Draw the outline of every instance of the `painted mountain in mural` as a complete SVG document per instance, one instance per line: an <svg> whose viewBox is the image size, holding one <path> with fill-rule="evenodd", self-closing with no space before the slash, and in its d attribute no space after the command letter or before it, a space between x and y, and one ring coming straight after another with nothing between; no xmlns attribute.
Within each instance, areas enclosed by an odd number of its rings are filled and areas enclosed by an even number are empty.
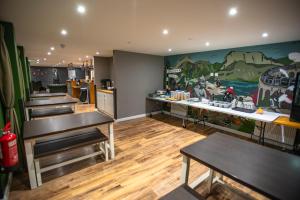
<svg viewBox="0 0 300 200"><path fill-rule="evenodd" d="M271 58L266 57L263 53L259 52L244 52L232 51L227 54L224 59L224 63L211 63L208 61L204 61L200 60L196 62L189 58L190 57L185 57L178 62L175 68L180 68L182 71L182 76L186 79L196 79L199 77L203 76L208 79L211 73L218 73L220 80L236 80L250 82L258 82L260 76L264 72L271 68L285 65L279 61L283 60L287 63L289 62L288 58L283 58L280 60L275 60Z"/></svg>
<svg viewBox="0 0 300 200"><path fill-rule="evenodd" d="M269 65L282 66L284 65L280 63L275 60L272 59L267 57L261 52L245 52L233 51L229 53L226 56L222 67L221 70L226 70L226 68L236 62L242 61L243 62L248 64L263 65Z"/></svg>
<svg viewBox="0 0 300 200"><path fill-rule="evenodd" d="M210 75L210 73L214 73L219 71L221 69L222 65L221 63L215 63L213 64L208 61L204 61L200 60L201 61L194 62L188 57L184 57L183 59L178 62L175 68L178 68L182 70L182 75L189 79L193 79L202 76L202 75L206 77Z"/></svg>
<svg viewBox="0 0 300 200"><path fill-rule="evenodd" d="M245 63L245 61L237 61L226 67L226 69L218 72L219 78L222 80L234 80L250 82L257 82L262 73L269 69L273 68L275 66L271 65L261 65L255 64Z"/></svg>

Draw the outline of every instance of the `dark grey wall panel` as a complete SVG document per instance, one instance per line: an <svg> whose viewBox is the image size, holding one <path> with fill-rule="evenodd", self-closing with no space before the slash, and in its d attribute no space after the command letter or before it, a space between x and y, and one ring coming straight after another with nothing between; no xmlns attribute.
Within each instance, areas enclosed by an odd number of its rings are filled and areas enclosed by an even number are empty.
<svg viewBox="0 0 300 200"><path fill-rule="evenodd" d="M85 79L85 69L83 68L75 68L76 78L77 79Z"/></svg>
<svg viewBox="0 0 300 200"><path fill-rule="evenodd" d="M47 87L48 84L50 84L54 83L54 79L55 80L59 81L56 83L66 83L66 80L68 80L68 69L66 68L43 67L41 67L31 66L31 73L32 81L41 81L43 86L43 87ZM57 77L55 77L54 73L55 69L57 72Z"/></svg>
<svg viewBox="0 0 300 200"><path fill-rule="evenodd" d="M110 68L112 61L112 57L104 57L94 56L94 60L95 78L95 82L98 88L99 86L100 88L100 80L105 79L109 79L111 78L110 73Z"/></svg>
<svg viewBox="0 0 300 200"><path fill-rule="evenodd" d="M137 53L127 52L117 50L113 52L113 65L112 74L113 80L117 89L117 112L118 118L122 118L146 113L146 96L150 93L158 89L162 89L163 87L164 61L164 57Z"/></svg>

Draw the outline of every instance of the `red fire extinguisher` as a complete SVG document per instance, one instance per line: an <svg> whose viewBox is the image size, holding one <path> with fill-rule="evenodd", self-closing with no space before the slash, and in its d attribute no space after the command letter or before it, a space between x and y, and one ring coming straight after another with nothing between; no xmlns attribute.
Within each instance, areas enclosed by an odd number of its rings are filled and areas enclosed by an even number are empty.
<svg viewBox="0 0 300 200"><path fill-rule="evenodd" d="M1 151L0 156L0 165L2 165L2 167L11 167L15 166L18 162L18 155L17 142L17 138L15 134L10 132L11 128L11 124L9 121L2 130L3 131L3 135L0 138Z"/></svg>

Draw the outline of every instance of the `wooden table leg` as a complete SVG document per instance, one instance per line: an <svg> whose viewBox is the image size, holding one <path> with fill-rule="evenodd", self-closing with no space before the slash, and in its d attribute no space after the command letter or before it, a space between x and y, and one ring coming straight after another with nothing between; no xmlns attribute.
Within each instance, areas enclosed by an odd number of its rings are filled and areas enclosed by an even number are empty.
<svg viewBox="0 0 300 200"><path fill-rule="evenodd" d="M214 170L210 169L209 173L208 182L208 189L209 191L207 192L211 193L211 189L214 182L214 179L213 181L215 174Z"/></svg>
<svg viewBox="0 0 300 200"><path fill-rule="evenodd" d="M113 160L115 157L114 141L114 134L113 127L113 123L109 123L108 127L109 131L109 146L111 159Z"/></svg>
<svg viewBox="0 0 300 200"><path fill-rule="evenodd" d="M27 121L31 120L30 119L29 114L29 108L25 108L26 120Z"/></svg>
<svg viewBox="0 0 300 200"><path fill-rule="evenodd" d="M37 180L35 168L34 162L33 145L32 141L26 141L25 139L24 143L26 156L28 172L30 184L30 188L33 189L37 187Z"/></svg>
<svg viewBox="0 0 300 200"><path fill-rule="evenodd" d="M187 186L188 182L189 174L190 162L190 158L186 157L188 156L183 155L182 167L181 178L180 180L181 184L186 184Z"/></svg>

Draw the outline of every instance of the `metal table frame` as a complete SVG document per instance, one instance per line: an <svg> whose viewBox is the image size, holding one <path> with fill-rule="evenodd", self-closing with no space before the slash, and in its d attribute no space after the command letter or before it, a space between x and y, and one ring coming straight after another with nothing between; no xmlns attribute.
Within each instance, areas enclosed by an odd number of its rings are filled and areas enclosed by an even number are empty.
<svg viewBox="0 0 300 200"><path fill-rule="evenodd" d="M237 111L227 108L221 108L207 105L203 103L190 103L186 101L172 101L160 98L154 97L147 97L147 100L155 101L164 103L168 103L182 105L195 108L209 110L215 112L219 112L225 114L237 116L239 117L251 119L260 122L258 126L256 126L259 130L258 143L264 145L265 139L265 133L266 125L267 123L271 123L280 116L284 115L283 114L267 112L269 116L270 115L274 115L270 117L272 118L265 117L265 118L260 116L264 116L259 114L260 118L254 116L248 113L245 113ZM185 121L189 118L186 116L177 116L181 118L182 118L182 127L186 128L186 124ZM151 111L150 111L150 117L151 115Z"/></svg>

